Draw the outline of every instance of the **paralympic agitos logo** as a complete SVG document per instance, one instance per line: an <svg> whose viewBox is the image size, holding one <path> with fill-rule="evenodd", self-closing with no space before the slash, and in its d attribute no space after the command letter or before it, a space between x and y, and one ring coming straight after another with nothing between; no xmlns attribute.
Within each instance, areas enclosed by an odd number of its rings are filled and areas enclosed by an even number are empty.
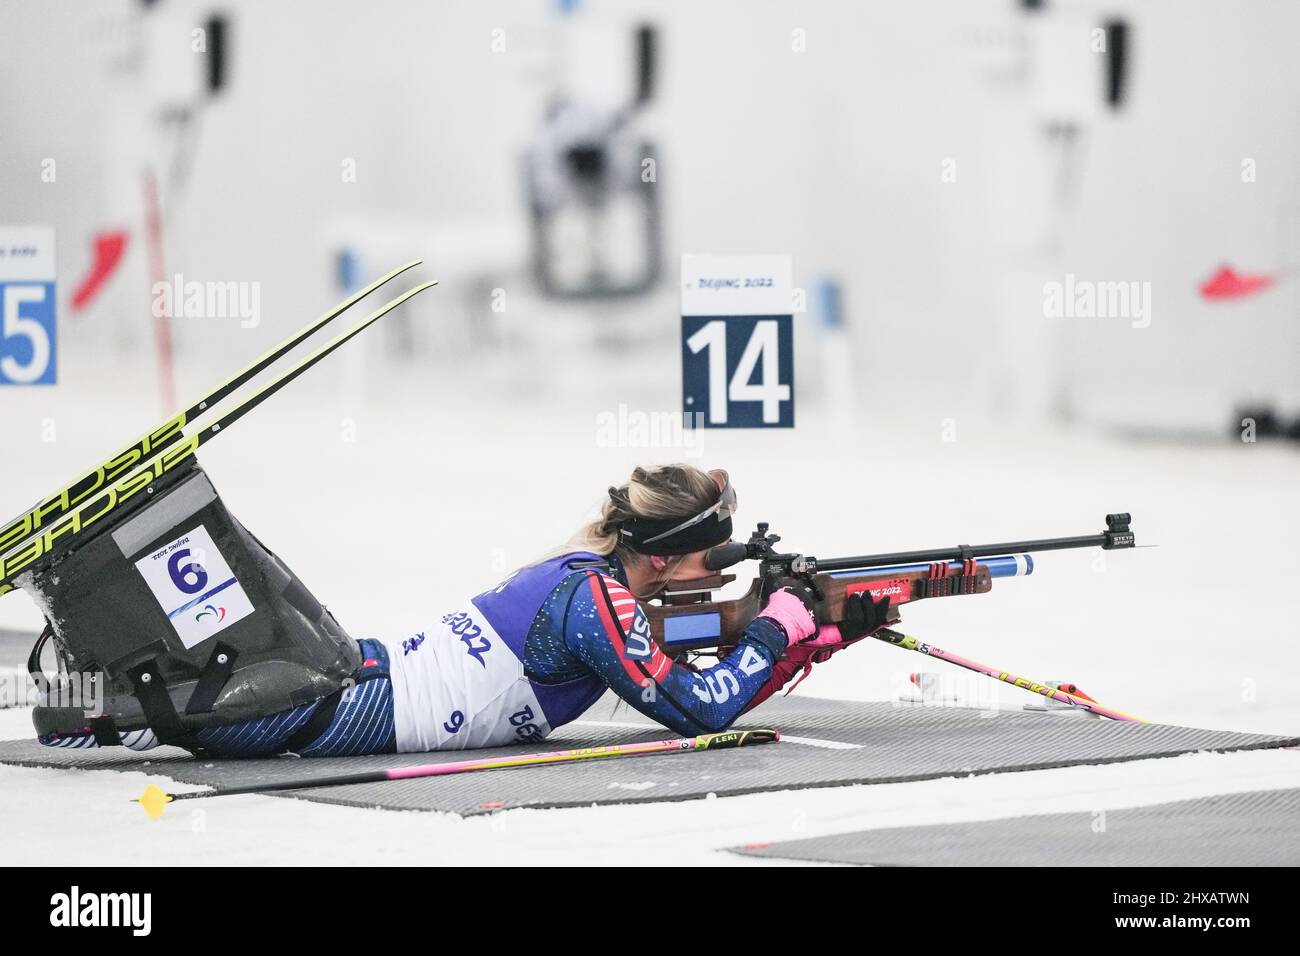
<svg viewBox="0 0 1300 956"><path fill-rule="evenodd" d="M212 616L216 620L212 623L221 623L226 615L226 608L208 604L196 615L195 620L200 621Z"/></svg>

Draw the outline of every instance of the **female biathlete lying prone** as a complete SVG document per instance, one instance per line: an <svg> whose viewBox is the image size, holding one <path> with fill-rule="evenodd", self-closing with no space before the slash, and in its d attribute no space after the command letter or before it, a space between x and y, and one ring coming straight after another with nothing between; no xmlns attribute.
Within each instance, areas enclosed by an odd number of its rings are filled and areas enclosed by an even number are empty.
<svg viewBox="0 0 1300 956"><path fill-rule="evenodd" d="M655 595L669 580L705 577L704 552L730 540L736 497L725 472L673 465L634 471L628 484L609 490L600 518L582 529L559 554L526 567L416 633L390 640L365 639L356 642L361 664L346 688L321 699L235 723L194 730L195 750L215 756L264 756L290 752L309 757L476 748L537 740L582 715L609 689L636 709L678 733L692 735L721 730L817 663L883 624L884 608L853 596L844 623L818 625L811 595L791 588L776 592L733 650L710 667L698 670L671 661L651 639L647 618L637 599ZM57 746L95 746L94 735L62 729L41 734L41 742ZM124 744L141 750L159 742L153 732L139 731L121 736Z"/></svg>

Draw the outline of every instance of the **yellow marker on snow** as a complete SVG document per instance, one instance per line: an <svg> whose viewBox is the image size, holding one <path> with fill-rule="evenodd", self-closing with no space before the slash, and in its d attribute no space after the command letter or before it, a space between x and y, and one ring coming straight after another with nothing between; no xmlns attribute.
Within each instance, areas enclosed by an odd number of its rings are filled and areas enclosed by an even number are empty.
<svg viewBox="0 0 1300 956"><path fill-rule="evenodd" d="M167 804L172 801L173 797L163 791L157 785L149 785L137 800L143 807L151 819L160 819Z"/></svg>

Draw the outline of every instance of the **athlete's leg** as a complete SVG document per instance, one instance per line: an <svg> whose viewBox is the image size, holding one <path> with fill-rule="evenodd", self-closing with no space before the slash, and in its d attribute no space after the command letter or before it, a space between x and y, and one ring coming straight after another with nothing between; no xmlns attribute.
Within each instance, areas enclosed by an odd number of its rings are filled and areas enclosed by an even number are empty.
<svg viewBox="0 0 1300 956"><path fill-rule="evenodd" d="M330 697L269 716L235 724L197 730L194 735L206 755L221 757L264 757L292 752L304 756L341 756L395 752L392 691L387 650L377 640L358 641L363 661L350 684ZM91 727L53 730L37 737L46 746L78 749L100 746ZM120 734L120 743L133 749L144 750L158 745L157 737L148 729Z"/></svg>

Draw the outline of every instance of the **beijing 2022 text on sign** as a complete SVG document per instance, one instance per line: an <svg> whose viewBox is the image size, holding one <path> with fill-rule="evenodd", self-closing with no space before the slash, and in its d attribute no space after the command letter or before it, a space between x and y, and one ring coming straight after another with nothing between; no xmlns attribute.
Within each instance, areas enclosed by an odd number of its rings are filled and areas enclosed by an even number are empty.
<svg viewBox="0 0 1300 956"><path fill-rule="evenodd" d="M744 256L684 255L682 259L682 366L684 419L688 427L735 428L788 428L794 426L794 382L792 293L792 262L789 256L768 255Z"/></svg>

